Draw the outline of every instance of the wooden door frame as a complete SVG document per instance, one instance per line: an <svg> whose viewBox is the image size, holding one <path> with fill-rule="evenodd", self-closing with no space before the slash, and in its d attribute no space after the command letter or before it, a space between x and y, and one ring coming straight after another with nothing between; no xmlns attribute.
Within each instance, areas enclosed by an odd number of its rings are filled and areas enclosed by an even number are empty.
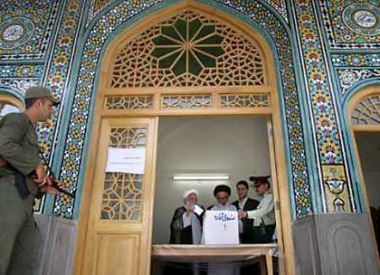
<svg viewBox="0 0 380 275"><path fill-rule="evenodd" d="M286 251L283 255L285 259L279 261L280 265L281 274L290 274L291 265L289 266L294 259L293 252L288 250L287 246L292 244L292 240L286 237L291 234L291 224L286 219L286 212L284 213L283 209L286 209L286 202L289 196L288 189L286 184L279 184L282 180L280 175L284 175L283 167L285 162L283 154L277 152L281 147L280 151L284 150L282 143L278 141L278 134L276 130L276 123L273 115L263 114L256 114L261 116L264 115L267 117L268 134L268 140L269 148L271 173L273 177L272 180L273 191L276 209L276 219L278 243L280 251ZM93 136L98 137L91 142L91 148L89 158L92 162L86 172L86 183L84 186L82 204L79 222L77 247L75 257L75 270L74 274L81 274L82 268L82 264L80 259L84 259L84 252L91 202L95 172L97 151L100 125L104 117L99 116L94 124ZM153 207L156 172L157 136L158 126L155 130L154 147L154 154L146 157L148 162L153 161L153 169L151 178L144 179L145 182L149 182L153 189L150 200ZM149 232L147 240L143 241L146 243L151 243L153 222L153 210L151 206L146 215L144 215L145 219L151 219L145 221L149 226L147 233ZM129 118L141 119L148 117L158 119L164 116L138 116L134 115L117 116L118 119L122 118L131 119ZM176 115L169 114L171 116L197 116L197 114L194 115L188 114ZM207 115L210 116L227 115L214 113ZM150 262L148 261L145 267L149 271ZM255 116L253 113L248 115Z"/></svg>
<svg viewBox="0 0 380 275"><path fill-rule="evenodd" d="M273 175L273 186L275 198L276 218L280 221L281 228L278 232L280 250L284 255L285 274L293 275L295 271L294 262L293 243L291 231L291 199L288 178L281 116L276 74L272 52L266 41L259 35L253 32L250 26L223 12L192 1L183 1L181 3L152 14L142 21L135 24L114 40L105 54L99 79L98 92L95 107L93 111L94 118L84 180L82 201L80 209L77 245L75 255L75 274L80 274L84 251L88 218L93 186L94 169L96 161L96 150L102 117L145 117L215 115L237 115L241 114L252 115L269 115L273 125L273 143L270 148L273 152L271 159L271 168ZM118 53L125 44L145 29L169 15L189 7L192 7L211 14L239 28L242 32L256 41L262 49L265 61L264 63L269 85L265 87L256 86L212 87L198 87L154 88L143 88L138 90L129 88L125 89L113 89L109 87L112 63ZM106 96L125 94L137 95L153 89L158 94L170 94L174 92L189 92L200 93L204 91L223 91L233 93L237 93L249 90L257 92L267 92L270 96L270 107L252 109L246 108L234 108L227 110L212 109L204 110L160 110L121 110L111 111L104 108ZM154 106L159 104L156 96Z"/></svg>
<svg viewBox="0 0 380 275"><path fill-rule="evenodd" d="M101 220L99 214L101 212L100 205L94 204L93 197L93 193L99 194L99 186L95 186L95 177L99 171L95 171L97 159L99 155L99 151L103 152L105 151L103 147L107 147L106 143L99 146L102 136L99 132L105 120L112 121L112 126L121 126L129 122L135 125L140 126L147 125L149 129L147 138L149 141L146 148L146 163L153 160L149 165L146 165L144 177L143 181L150 190L148 195L145 187L143 190L142 204L141 208L143 213L142 215L141 225L132 225L133 221L127 225L137 232L141 226L141 246L147 246L151 243L153 224L149 222L153 220L153 204L154 200L156 161L157 130L158 118L150 117L134 117L129 116L123 117L103 116L99 116L94 123L93 133L96 133L95 137L91 144L92 149L89 157L92 161L87 170L86 175L90 178L84 186L84 194L89 194L81 200L86 203L86 206L81 208L79 223L77 245L75 253L74 274L83 274L84 271L90 271L83 264L83 259L87 258L86 255L86 243L94 236L89 236L88 229L95 221L89 219L95 216L97 220ZM144 275L150 268L150 260L138 267ZM140 259L146 255L146 250L140 250ZM94 216L90 215L92 212L96 212ZM96 254L96 250L91 252ZM150 187L147 183L151 183ZM150 226L144 226L148 224Z"/></svg>

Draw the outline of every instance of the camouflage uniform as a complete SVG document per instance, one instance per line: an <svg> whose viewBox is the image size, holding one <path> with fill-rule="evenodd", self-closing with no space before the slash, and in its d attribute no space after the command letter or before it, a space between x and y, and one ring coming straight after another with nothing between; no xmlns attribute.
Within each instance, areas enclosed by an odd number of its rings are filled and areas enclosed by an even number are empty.
<svg viewBox="0 0 380 275"><path fill-rule="evenodd" d="M6 160L8 164L0 167L0 271L0 275L32 274L35 261L37 242L37 230L33 215L33 205L34 197L38 192L38 188L30 176L40 161L37 140L34 127L26 114L22 113L14 113L7 115L0 120L0 155ZM21 197L15 183L16 176L17 172L20 177L25 177L26 185L28 193L25 197Z"/></svg>

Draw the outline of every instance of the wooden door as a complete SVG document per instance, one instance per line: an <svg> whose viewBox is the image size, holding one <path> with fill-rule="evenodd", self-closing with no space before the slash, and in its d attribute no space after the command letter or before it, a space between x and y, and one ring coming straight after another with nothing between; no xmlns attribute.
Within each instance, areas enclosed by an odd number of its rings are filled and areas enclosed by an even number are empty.
<svg viewBox="0 0 380 275"><path fill-rule="evenodd" d="M137 118L103 118L100 123L98 143L96 147L95 161L90 163L95 163L92 184L91 199L87 225L81 274L96 275L149 275L150 260L152 221L154 194L155 150L158 118L141 119ZM145 159L144 163L143 174L122 172L106 172L107 162L110 163L110 151L115 148L133 148L143 152Z"/></svg>

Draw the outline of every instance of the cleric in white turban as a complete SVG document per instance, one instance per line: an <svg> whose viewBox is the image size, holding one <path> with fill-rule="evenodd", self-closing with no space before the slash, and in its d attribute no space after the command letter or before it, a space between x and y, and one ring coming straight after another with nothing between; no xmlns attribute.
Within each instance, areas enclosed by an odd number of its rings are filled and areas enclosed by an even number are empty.
<svg viewBox="0 0 380 275"><path fill-rule="evenodd" d="M183 195L183 206L177 208L174 213L171 223L170 228L170 244L201 244L202 228L202 217L204 212L204 208L198 205L198 201L199 195L198 191L194 189L190 189L185 191Z"/></svg>

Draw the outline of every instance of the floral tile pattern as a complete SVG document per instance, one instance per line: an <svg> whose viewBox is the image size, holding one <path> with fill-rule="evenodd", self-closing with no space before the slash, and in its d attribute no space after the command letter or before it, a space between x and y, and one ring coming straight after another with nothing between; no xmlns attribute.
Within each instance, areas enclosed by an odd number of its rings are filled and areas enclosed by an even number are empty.
<svg viewBox="0 0 380 275"><path fill-rule="evenodd" d="M53 33L52 30L54 26L60 5L60 1L56 0L32 1L25 1L9 0L7 1L1 1L0 6L0 60L40 59L45 57L46 52Z"/></svg>

